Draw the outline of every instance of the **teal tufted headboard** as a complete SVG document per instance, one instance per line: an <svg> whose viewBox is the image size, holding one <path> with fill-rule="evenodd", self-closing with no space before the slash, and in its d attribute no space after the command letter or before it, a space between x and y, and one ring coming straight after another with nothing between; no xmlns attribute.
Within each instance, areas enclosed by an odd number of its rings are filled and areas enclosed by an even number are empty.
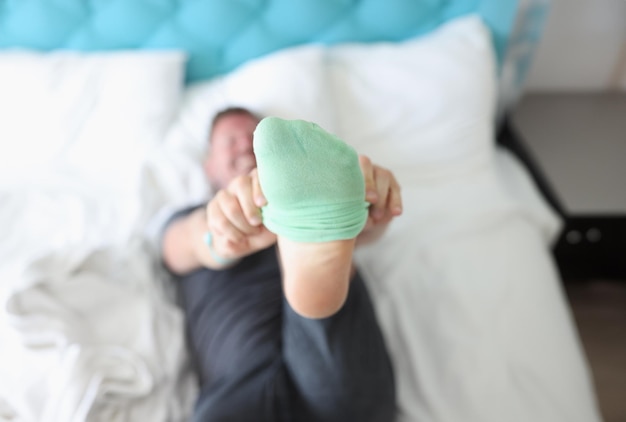
<svg viewBox="0 0 626 422"><path fill-rule="evenodd" d="M379 41L396 41L409 38L429 31L443 22L464 14L479 13L491 28L498 57L502 61L519 0L0 0L0 48L27 48L45 51L63 49L86 51L132 49L182 49L190 53L186 80L191 81L209 78L229 71L248 60L282 48L307 43L331 44L352 41L370 42Z"/></svg>

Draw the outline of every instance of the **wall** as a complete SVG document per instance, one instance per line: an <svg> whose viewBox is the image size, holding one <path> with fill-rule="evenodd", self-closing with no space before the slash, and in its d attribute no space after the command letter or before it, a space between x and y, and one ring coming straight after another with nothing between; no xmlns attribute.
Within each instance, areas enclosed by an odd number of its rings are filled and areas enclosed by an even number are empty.
<svg viewBox="0 0 626 422"><path fill-rule="evenodd" d="M597 91L621 89L626 90L626 0L552 0L551 10L546 25L545 32L528 76L527 90L534 91Z"/></svg>

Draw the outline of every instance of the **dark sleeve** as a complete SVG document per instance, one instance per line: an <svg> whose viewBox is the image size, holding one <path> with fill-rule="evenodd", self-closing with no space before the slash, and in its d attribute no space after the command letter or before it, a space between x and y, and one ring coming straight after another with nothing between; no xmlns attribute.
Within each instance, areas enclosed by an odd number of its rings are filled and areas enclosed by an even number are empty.
<svg viewBox="0 0 626 422"><path fill-rule="evenodd" d="M202 203L196 205L190 206L177 211L172 214L166 221L163 225L158 235L158 242L159 252L161 264L168 272L173 275L169 270L165 264L162 257L163 241L167 228L175 221L186 216L190 214L197 209L206 206L206 203Z"/></svg>
<svg viewBox="0 0 626 422"><path fill-rule="evenodd" d="M161 240L168 226L176 220L180 218L184 217L190 214L197 209L206 206L205 202L200 204L198 204L191 206L187 207L177 211L173 214L167 219L161 231Z"/></svg>

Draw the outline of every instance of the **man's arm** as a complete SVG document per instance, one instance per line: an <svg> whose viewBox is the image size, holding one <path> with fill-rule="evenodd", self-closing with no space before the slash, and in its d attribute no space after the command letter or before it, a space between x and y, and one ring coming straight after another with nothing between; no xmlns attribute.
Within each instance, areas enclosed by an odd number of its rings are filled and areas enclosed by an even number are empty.
<svg viewBox="0 0 626 422"><path fill-rule="evenodd" d="M266 203L259 186L255 169L250 174L237 177L226 188L219 191L206 207L199 208L187 215L173 221L165 230L161 247L163 262L173 274L183 275L204 267L214 269L221 269L234 265L238 259L267 247L276 242L276 236L263 226L260 217L260 207ZM212 233L211 246L205 243L207 231Z"/></svg>
<svg viewBox="0 0 626 422"><path fill-rule="evenodd" d="M162 241L162 255L163 261L167 268L173 273L177 275L182 275L204 267L217 269L221 266L213 260L203 237L207 230L207 226L204 207L201 207L188 214L175 220L167 226Z"/></svg>

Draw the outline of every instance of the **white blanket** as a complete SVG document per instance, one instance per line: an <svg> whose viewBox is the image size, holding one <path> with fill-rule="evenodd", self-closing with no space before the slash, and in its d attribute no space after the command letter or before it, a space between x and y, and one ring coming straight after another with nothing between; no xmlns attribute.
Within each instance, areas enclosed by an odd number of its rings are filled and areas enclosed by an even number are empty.
<svg viewBox="0 0 626 422"><path fill-rule="evenodd" d="M16 192L0 194L0 222L5 229L0 248L3 264L0 268L0 302L2 315L0 353L0 395L23 421L140 420L182 420L189 411L195 388L188 371L182 316L164 287L162 270L155 266L154 254L150 246L132 233L127 223L133 211L120 209L116 197L107 198L106 193L86 189L74 180L59 177Z"/></svg>

